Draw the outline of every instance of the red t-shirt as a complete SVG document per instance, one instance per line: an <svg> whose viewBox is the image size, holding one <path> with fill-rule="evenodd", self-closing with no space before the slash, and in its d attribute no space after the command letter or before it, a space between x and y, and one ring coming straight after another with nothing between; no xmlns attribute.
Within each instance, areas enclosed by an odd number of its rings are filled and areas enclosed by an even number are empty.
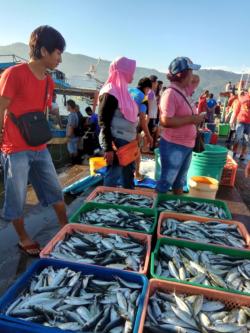
<svg viewBox="0 0 250 333"><path fill-rule="evenodd" d="M239 123L250 124L250 97L248 94L244 96L239 98L239 102L235 111L235 115L237 118L237 122Z"/></svg>
<svg viewBox="0 0 250 333"><path fill-rule="evenodd" d="M206 97L200 97L199 99L198 110L199 115L201 112L206 112L207 110L207 102Z"/></svg>
<svg viewBox="0 0 250 333"><path fill-rule="evenodd" d="M11 99L8 109L11 112L17 117L30 111L44 111L44 107L50 106L52 102L54 83L50 76L42 80L37 79L27 64L19 64L9 68L4 71L0 78L0 96L1 96ZM45 144L34 147L27 144L21 135L19 130L6 113L4 120L4 124L3 143L1 149L6 154L28 150L37 151L44 149L47 145ZM48 91L45 104L45 97L47 78L48 80Z"/></svg>

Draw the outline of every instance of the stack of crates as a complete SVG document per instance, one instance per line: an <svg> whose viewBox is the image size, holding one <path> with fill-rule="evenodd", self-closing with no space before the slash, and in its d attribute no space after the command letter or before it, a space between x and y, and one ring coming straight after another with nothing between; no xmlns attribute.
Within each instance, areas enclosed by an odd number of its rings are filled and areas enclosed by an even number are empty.
<svg viewBox="0 0 250 333"><path fill-rule="evenodd" d="M234 187L236 177L238 166L238 165L234 159L229 155L228 154L226 165L225 165L223 170L221 179L220 184L221 185L225 186Z"/></svg>

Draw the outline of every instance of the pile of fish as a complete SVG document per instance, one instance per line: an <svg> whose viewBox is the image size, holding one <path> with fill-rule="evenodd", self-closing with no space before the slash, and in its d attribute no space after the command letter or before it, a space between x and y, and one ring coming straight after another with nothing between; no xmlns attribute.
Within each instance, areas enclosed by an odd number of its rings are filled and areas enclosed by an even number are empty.
<svg viewBox="0 0 250 333"><path fill-rule="evenodd" d="M120 209L109 208L111 209L96 209L86 212L82 212L79 217L78 223L82 223L83 224L99 226L103 227L120 228L128 230L128 229L136 231L145 232L149 232L152 227L154 223L154 216L148 216L141 212L131 211L131 212Z"/></svg>
<svg viewBox="0 0 250 333"><path fill-rule="evenodd" d="M176 219L171 218L167 218L162 222L161 229L161 234L165 236L172 237L180 238L208 243L214 243L227 246L243 248L248 246L239 231L237 225L233 224L225 224L217 221L213 221L204 223L200 223L196 221L188 220L183 222Z"/></svg>
<svg viewBox="0 0 250 333"><path fill-rule="evenodd" d="M174 211L179 213L190 214L206 217L216 218L221 219L226 219L227 215L223 208L218 207L213 204L204 202L186 201L178 199L176 200L171 200L163 201L159 202L158 207L159 210L163 210Z"/></svg>
<svg viewBox="0 0 250 333"><path fill-rule="evenodd" d="M98 279L91 275L84 275L80 272L73 271L68 268L55 269L49 266L32 279L28 289L9 306L5 314L14 317L30 322L39 323L48 326L62 329L88 333L94 332L111 333L127 333L132 332L137 309L140 298L142 286L136 283L126 281L115 275L112 281L106 281L102 279Z"/></svg>
<svg viewBox="0 0 250 333"><path fill-rule="evenodd" d="M228 309L225 304L219 301L211 301L205 298L201 295L184 295L168 294L157 290L150 298L147 310L147 314L146 321L144 325L144 333L163 333L167 332L186 333L211 333L219 332L224 333L228 332L237 333L249 333L250 329L250 308L244 307L232 309Z"/></svg>
<svg viewBox="0 0 250 333"><path fill-rule="evenodd" d="M155 258L155 273L159 276L176 279L208 286L213 286L228 289L232 289L243 292L250 293L250 260L226 255L209 251L194 251L188 248L180 248L173 246L165 245L160 246L158 255Z"/></svg>
<svg viewBox="0 0 250 333"><path fill-rule="evenodd" d="M108 203L122 205L126 205L140 207L144 207L151 208L153 205L153 198L152 198L148 196L136 194L129 194L118 192L102 192L97 194L97 195L93 200L94 202L103 203Z"/></svg>
<svg viewBox="0 0 250 333"><path fill-rule="evenodd" d="M115 234L103 235L99 233L85 233L76 231L72 234L67 234L64 239L58 242L50 254L50 257L63 260L69 260L89 264L95 264L112 268L124 269L138 271L143 268L146 252L147 250L146 243L130 236L125 237Z"/></svg>

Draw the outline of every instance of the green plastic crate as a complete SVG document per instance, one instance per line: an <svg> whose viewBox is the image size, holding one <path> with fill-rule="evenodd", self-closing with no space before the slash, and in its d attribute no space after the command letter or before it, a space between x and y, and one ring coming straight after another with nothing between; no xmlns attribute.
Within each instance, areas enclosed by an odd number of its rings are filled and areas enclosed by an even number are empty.
<svg viewBox="0 0 250 333"><path fill-rule="evenodd" d="M139 231L135 229L128 229L112 227L103 227L109 229L114 229L123 230L142 233L144 234L148 234L152 235L154 233L158 220L158 213L156 209L146 208L141 208L129 206L125 206L108 204L91 202L88 202L83 205L70 217L69 222L72 223L78 223L78 218L81 212L87 212L98 208L103 209L107 209L111 208L115 209L119 209L130 212L141 212L145 213L146 216L154 216L154 222L149 232Z"/></svg>
<svg viewBox="0 0 250 333"><path fill-rule="evenodd" d="M214 200L210 199L193 197L187 196L172 195L166 194L158 194L158 196L156 202L156 208L160 211L169 211L167 210L162 210L158 208L159 203L163 201L175 200L179 199L180 201L184 201L189 202L194 201L200 203L204 203L202 202L213 204L217 207L222 208L223 208L227 216L226 220L227 219L232 219L232 216L228 207L226 203L222 201L218 200Z"/></svg>
<svg viewBox="0 0 250 333"><path fill-rule="evenodd" d="M250 251L244 250L224 248L213 245L190 242L185 241L166 238L158 239L154 252L151 255L150 269L150 273L152 277L157 279L176 282L205 288L218 290L226 292L236 293L237 294L250 296L250 293L241 292L233 289L227 289L220 287L207 286L202 284L193 283L173 278L168 278L157 275L154 268L155 259L158 255L159 249L162 245L174 245L180 248L186 247L187 248L198 251L198 250L209 251L220 254L225 254L234 257L239 257L242 259L250 259Z"/></svg>

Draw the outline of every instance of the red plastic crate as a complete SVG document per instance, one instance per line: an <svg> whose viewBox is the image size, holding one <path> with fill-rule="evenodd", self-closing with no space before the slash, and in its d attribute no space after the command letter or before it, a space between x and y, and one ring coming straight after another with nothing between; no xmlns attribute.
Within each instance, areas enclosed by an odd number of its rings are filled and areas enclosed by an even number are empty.
<svg viewBox="0 0 250 333"><path fill-rule="evenodd" d="M201 223L205 223L215 221L217 221L224 224L233 225L231 224L237 225L238 232L240 233L244 240L246 244L246 248L237 248L243 250L245 250L244 249L248 251L250 250L250 236L247 229L246 229L245 225L240 222L232 220L226 220L211 218L204 217L186 214L182 214L173 212L161 212L159 217L157 229L157 239L164 238L168 238L184 240L184 241L192 243L196 242L198 243L202 243L202 241L189 240L189 239L173 237L171 236L167 236L162 234L161 231L163 221L168 218L172 218L181 221L185 221L192 220ZM225 246L220 244L214 243L210 243L216 245L217 247L230 248L230 246ZM209 244L209 243L205 243L205 244Z"/></svg>
<svg viewBox="0 0 250 333"><path fill-rule="evenodd" d="M246 307L250 307L250 297L242 295L210 289L206 289L201 287L193 286L188 286L181 283L167 281L163 281L156 279L151 279L149 282L149 286L146 295L143 306L143 310L142 314L139 328L138 333L144 333L144 326L147 315L147 310L149 299L156 290L160 291L167 294L172 293L190 295L202 295L206 298L211 301L218 301L222 302L230 309L237 308L245 306Z"/></svg>
<svg viewBox="0 0 250 333"><path fill-rule="evenodd" d="M238 166L238 165L235 161L231 156L228 156L227 158L227 162L223 170L221 179L220 184L221 185L225 186L234 187L236 177Z"/></svg>
<svg viewBox="0 0 250 333"><path fill-rule="evenodd" d="M94 200L99 193L108 192L115 192L122 193L130 195L131 194L144 195L142 196L150 197L153 201L153 203L151 207L147 207L150 208L154 208L156 204L157 195L154 191L154 190L128 189L126 189L118 187L113 187L99 186L94 190L90 193L90 194L85 200L85 202L89 202L94 201ZM134 206L131 204L126 204L126 206ZM144 207L139 207L142 208Z"/></svg>
<svg viewBox="0 0 250 333"><path fill-rule="evenodd" d="M110 229L94 226L75 224L67 224L55 235L43 249L40 253L40 258L48 258L50 253L52 252L56 244L60 241L64 239L67 234L71 234L76 231L84 233L99 233L103 235L116 234L125 237L131 237L138 240L142 241L146 244L147 248L143 267L140 269L138 273L143 274L147 274L149 266L150 257L151 249L151 235L134 232L123 230ZM92 264L90 265L99 266L96 264ZM64 260L70 262L73 260L68 260ZM83 266L87 264L81 263ZM57 260L59 259L54 259Z"/></svg>

